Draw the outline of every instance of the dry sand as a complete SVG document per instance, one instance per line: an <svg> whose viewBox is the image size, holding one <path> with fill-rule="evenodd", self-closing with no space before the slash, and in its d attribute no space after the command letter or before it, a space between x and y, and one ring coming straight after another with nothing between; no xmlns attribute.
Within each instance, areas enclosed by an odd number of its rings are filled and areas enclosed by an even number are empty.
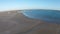
<svg viewBox="0 0 60 34"><path fill-rule="evenodd" d="M0 34L60 34L59 32L60 32L59 30L58 32L58 27L60 30L60 26L58 26L55 24L47 23L40 20L32 19L25 17L23 14L15 12L10 12L8 15L8 12L0 12Z"/></svg>

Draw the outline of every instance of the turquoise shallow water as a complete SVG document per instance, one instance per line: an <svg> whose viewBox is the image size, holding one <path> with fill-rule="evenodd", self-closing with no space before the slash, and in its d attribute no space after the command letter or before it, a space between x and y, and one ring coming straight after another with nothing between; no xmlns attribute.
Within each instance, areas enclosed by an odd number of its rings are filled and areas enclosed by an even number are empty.
<svg viewBox="0 0 60 34"><path fill-rule="evenodd" d="M28 17L30 18L43 20L48 22L59 23L60 23L60 11L56 10L24 10L23 14Z"/></svg>

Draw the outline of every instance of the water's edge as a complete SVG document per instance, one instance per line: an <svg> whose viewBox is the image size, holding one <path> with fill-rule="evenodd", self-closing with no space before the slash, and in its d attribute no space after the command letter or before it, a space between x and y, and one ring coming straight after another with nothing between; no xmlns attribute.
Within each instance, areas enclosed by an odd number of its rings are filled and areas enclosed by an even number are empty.
<svg viewBox="0 0 60 34"><path fill-rule="evenodd" d="M60 11L51 10L47 11L49 10L24 10L24 12L21 12L26 16L30 18L37 19L38 19L50 22L55 22L58 23L56 22L60 23Z"/></svg>

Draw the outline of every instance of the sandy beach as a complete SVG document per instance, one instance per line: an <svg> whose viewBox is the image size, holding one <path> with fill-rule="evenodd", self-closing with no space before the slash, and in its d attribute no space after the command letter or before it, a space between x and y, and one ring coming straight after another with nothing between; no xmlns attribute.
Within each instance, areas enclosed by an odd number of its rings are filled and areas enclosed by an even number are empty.
<svg viewBox="0 0 60 34"><path fill-rule="evenodd" d="M43 21L29 18L25 16L21 13L16 13L18 12L11 11L10 13L6 12L0 12L0 34L60 34L60 26L59 26L56 24L47 23ZM58 30L59 28L59 32Z"/></svg>

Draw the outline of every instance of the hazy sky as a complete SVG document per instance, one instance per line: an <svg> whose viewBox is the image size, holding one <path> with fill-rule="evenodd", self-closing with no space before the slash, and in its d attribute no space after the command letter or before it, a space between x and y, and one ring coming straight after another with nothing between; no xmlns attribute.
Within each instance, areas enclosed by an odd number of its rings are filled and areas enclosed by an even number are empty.
<svg viewBox="0 0 60 34"><path fill-rule="evenodd" d="M20 9L55 9L60 10L60 0L0 0L0 11L3 10L12 10L17 9L15 10Z"/></svg>

